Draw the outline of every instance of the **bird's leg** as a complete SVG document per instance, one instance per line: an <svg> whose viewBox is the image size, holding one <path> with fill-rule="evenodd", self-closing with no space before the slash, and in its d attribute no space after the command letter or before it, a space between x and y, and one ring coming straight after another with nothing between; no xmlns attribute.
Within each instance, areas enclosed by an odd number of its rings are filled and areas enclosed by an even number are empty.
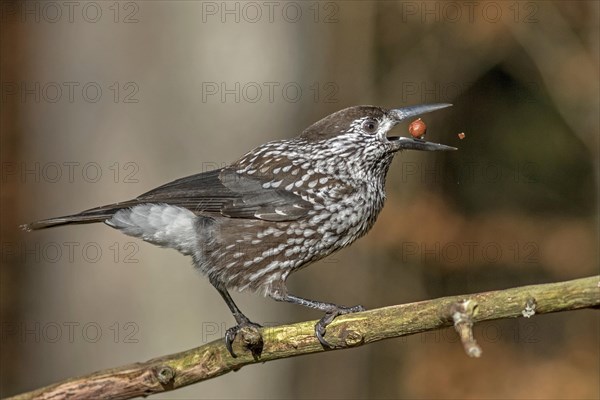
<svg viewBox="0 0 600 400"><path fill-rule="evenodd" d="M251 322L242 312L235 303L226 289L218 285L214 285L218 292L219 292L230 309L237 323L237 325L228 329L225 335L225 341L226 347L232 357L236 358L238 356L233 352L232 344L235 338L242 328L247 327L251 327L255 329L258 334L258 336L247 339L246 347L251 351L254 356L260 355L263 345L263 341L258 328L261 328L261 325Z"/></svg>
<svg viewBox="0 0 600 400"><path fill-rule="evenodd" d="M332 303L328 303L316 301L292 295L275 293L271 297L276 300L296 304L323 311L325 312L325 315L319 320L315 326L315 334L320 343L326 348L333 348L335 347L325 340L324 336L326 332L326 328L337 316L352 313L363 311L366 309L360 305L350 307L337 305Z"/></svg>

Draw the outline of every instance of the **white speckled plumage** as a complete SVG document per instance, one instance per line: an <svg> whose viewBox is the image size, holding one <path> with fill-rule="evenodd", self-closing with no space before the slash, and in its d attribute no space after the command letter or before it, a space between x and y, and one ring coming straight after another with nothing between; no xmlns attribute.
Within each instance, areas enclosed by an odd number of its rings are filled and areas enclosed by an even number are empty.
<svg viewBox="0 0 600 400"><path fill-rule="evenodd" d="M184 208L160 204L145 204L118 211L107 223L125 233L162 246L175 248L185 254L192 254L196 265L214 281L228 288L257 290L269 295L285 291L285 279L290 273L350 244L363 235L371 228L383 206L385 195L384 187L387 170L396 150L385 135L393 123L381 109L373 108L368 115L348 121L346 130L331 135L326 126L309 128L300 137L267 143L251 151L227 168L239 176L252 176L263 190L288 193L302 203L291 204L287 199L281 206L262 208L254 213L254 218L241 225L239 219L226 217L212 212L192 212ZM379 129L373 132L366 132L363 127L366 120L377 122ZM210 233L201 230L205 224L197 224L204 219L211 219ZM286 220L293 210L301 210L300 216Z"/></svg>
<svg viewBox="0 0 600 400"><path fill-rule="evenodd" d="M192 257L199 270L206 274L217 288L251 289L281 299L285 297L285 279L293 272L350 244L368 232L382 209L385 198L385 178L394 154L403 147L431 150L447 150L453 148L422 142L407 142L406 138L387 138L387 133L397 123L408 116L441 108L448 105L430 105L391 110L370 106L351 107L330 115L310 126L299 137L269 142L250 151L228 167L179 179L152 190L132 200L96 208L74 215L41 221L25 226L30 230L71 223L83 223L103 221L126 234L161 246L173 248Z"/></svg>
<svg viewBox="0 0 600 400"><path fill-rule="evenodd" d="M330 115L312 125L296 138L270 142L258 147L227 167L178 179L154 189L131 200L95 208L76 214L39 221L23 226L26 230L40 229L67 224L103 222L127 234L161 246L173 248L193 258L194 265L209 278L229 306L238 324L226 332L226 345L234 357L231 344L240 327L252 324L235 305L226 289L259 291L277 300L290 302L321 310L327 313L315 326L316 335L323 346L330 346L323 337L326 327L336 315L363 310L360 306L344 307L293 296L287 293L286 280L291 273L348 245L368 232L382 209L385 197L385 178L394 154L401 149L432 150L455 150L450 147L405 137L386 137L388 131L401 120L449 106L447 104L433 104L389 110L371 106L350 107Z"/></svg>

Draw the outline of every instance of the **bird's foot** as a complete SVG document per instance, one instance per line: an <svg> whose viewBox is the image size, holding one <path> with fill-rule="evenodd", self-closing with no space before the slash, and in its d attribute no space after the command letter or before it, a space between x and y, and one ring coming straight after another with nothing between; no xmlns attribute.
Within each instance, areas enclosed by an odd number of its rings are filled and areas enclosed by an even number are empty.
<svg viewBox="0 0 600 400"><path fill-rule="evenodd" d="M317 338L323 347L327 349L332 349L338 347L329 343L324 337L326 332L326 328L337 316L347 314L358 312L365 311L364 307L360 305L350 307L336 306L327 311L325 315L319 320L315 326L315 334Z"/></svg>
<svg viewBox="0 0 600 400"><path fill-rule="evenodd" d="M253 356L256 357L260 356L264 344L262 336L259 330L262 326L251 321L244 317L244 319L235 326L228 329L225 335L225 341L226 347L232 357L236 358L237 356L233 350L232 345L238 334L241 334L244 347L251 351Z"/></svg>

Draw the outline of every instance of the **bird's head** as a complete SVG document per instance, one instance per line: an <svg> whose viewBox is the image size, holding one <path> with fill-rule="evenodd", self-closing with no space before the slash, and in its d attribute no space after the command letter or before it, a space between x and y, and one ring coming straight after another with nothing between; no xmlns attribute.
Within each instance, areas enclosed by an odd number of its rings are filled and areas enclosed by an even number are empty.
<svg viewBox="0 0 600 400"><path fill-rule="evenodd" d="M304 131L300 137L306 140L316 142L327 142L340 150L357 147L364 151L367 146L375 153L382 155L388 155L404 149L428 151L444 151L455 150L457 148L410 137L394 136L388 136L389 132L400 122L426 113L451 106L451 104L429 104L393 109L386 109L374 106L353 106L334 113L313 124Z"/></svg>

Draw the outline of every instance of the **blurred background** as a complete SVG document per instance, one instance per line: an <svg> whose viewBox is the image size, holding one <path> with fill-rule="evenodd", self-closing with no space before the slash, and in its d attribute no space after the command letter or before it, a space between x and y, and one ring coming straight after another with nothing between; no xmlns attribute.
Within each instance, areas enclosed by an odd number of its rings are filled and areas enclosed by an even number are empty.
<svg viewBox="0 0 600 400"><path fill-rule="evenodd" d="M460 151L444 154L405 152L396 157L388 177L388 201L372 232L352 246L292 276L288 283L292 293L314 299L372 308L439 297L578 278L598 273L599 53L599 2L365 2L165 2L65 2L1 2L1 312L1 396L8 396L70 377L192 348L220 337L235 321L210 283L192 269L191 259L123 235L103 225L74 226L30 233L19 231L19 224L128 199L173 179L226 165L253 147L270 140L292 137L323 116L351 105L366 104L394 107L436 102L452 102L454 107L425 116L429 140L459 147ZM184 399L535 398L600 398L600 325L597 311L580 311L477 324L475 334L484 351L482 359L468 359L451 329L382 342L352 350L326 353L257 365L155 398ZM250 294L233 294L251 320L268 325L320 318L320 314ZM407 134L407 123L396 129L396 134Z"/></svg>

